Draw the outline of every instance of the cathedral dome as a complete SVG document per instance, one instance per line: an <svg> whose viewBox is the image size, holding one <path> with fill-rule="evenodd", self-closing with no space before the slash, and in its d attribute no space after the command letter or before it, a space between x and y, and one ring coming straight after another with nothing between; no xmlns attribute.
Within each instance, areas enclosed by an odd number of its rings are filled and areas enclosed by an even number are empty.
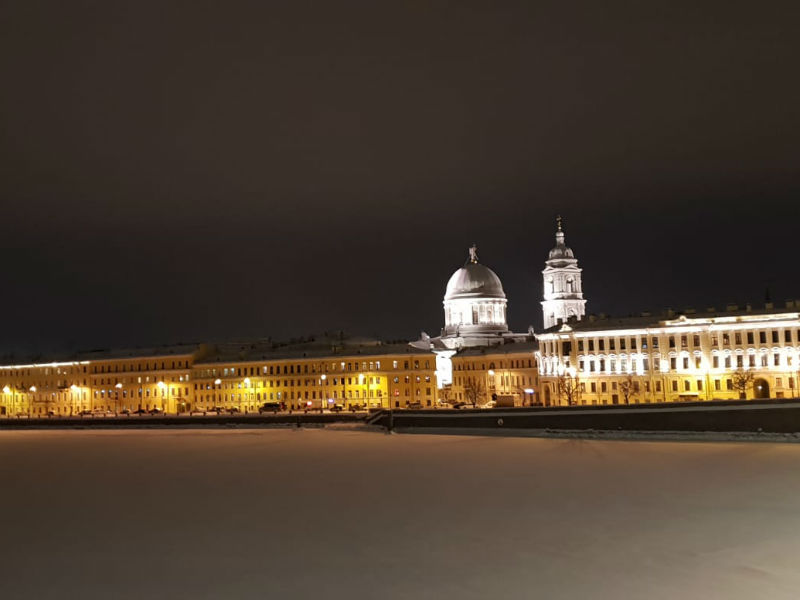
<svg viewBox="0 0 800 600"><path fill-rule="evenodd" d="M500 279L491 269L477 262L468 262L465 266L457 270L451 277L448 282L444 299L449 300L461 298L506 298Z"/></svg>
<svg viewBox="0 0 800 600"><path fill-rule="evenodd" d="M507 333L506 311L507 301L500 279L492 270L478 262L477 249L474 245L469 250L469 258L466 264L452 275L448 282L444 299L445 326L442 331L442 340L447 340L452 345L447 347L461 347L473 345L484 345L487 341Z"/></svg>

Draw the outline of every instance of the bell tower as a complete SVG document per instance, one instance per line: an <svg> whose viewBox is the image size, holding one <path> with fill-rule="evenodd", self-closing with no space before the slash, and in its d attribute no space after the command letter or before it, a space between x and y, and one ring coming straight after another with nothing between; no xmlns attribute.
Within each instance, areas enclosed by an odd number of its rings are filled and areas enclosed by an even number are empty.
<svg viewBox="0 0 800 600"><path fill-rule="evenodd" d="M571 248L566 246L561 217L557 216L556 246L550 251L543 274L543 299L542 303L544 328L545 330L571 318L582 319L585 314L585 305L586 301L583 297L581 277L581 270Z"/></svg>

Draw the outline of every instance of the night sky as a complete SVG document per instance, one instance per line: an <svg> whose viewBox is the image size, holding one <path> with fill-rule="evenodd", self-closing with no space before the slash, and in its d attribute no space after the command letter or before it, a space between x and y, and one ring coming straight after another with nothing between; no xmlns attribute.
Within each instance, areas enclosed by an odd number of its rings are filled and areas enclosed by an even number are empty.
<svg viewBox="0 0 800 600"><path fill-rule="evenodd" d="M775 302L800 297L798 269L800 122L800 11L795 2L434 2L264 2L0 1L0 250L2 254L0 352L51 352L184 341L296 336L339 330L385 338L415 338L422 329L436 335L444 322L441 301L447 279L465 260L471 242L505 283L512 329L540 328L541 268L553 241L556 214L563 214L567 240L581 262L589 311L620 315L647 310L762 302L768 286Z"/></svg>

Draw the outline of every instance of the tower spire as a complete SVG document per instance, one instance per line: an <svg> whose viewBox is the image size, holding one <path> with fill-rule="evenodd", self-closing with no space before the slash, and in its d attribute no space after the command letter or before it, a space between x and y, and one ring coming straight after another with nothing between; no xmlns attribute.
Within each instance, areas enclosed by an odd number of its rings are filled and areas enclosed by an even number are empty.
<svg viewBox="0 0 800 600"><path fill-rule="evenodd" d="M562 227L562 218L560 214L556 218L557 223L556 242L557 246L564 246L564 233Z"/></svg>
<svg viewBox="0 0 800 600"><path fill-rule="evenodd" d="M476 263L478 262L477 251L477 246L474 242L471 247L469 249L469 262L472 263Z"/></svg>
<svg viewBox="0 0 800 600"><path fill-rule="evenodd" d="M571 248L566 246L562 218L560 214L556 218L557 229L555 236L556 245L550 252L543 271L543 278L544 290L542 305L545 329L555 326L560 322L566 322L573 318L580 319L584 316L586 301L583 297L581 277L581 270Z"/></svg>

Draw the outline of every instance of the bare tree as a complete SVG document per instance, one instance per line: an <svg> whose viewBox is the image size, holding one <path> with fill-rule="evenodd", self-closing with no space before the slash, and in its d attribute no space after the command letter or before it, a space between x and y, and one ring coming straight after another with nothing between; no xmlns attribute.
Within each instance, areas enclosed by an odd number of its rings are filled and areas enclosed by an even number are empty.
<svg viewBox="0 0 800 600"><path fill-rule="evenodd" d="M449 404L452 394L452 385L448 384L443 386L440 390L439 395L440 399L440 403Z"/></svg>
<svg viewBox="0 0 800 600"><path fill-rule="evenodd" d="M747 399L747 389L752 386L754 378L752 371L746 370L740 366L732 373L732 382L733 386L738 392L740 399Z"/></svg>
<svg viewBox="0 0 800 600"><path fill-rule="evenodd" d="M582 390L579 376L576 374L574 375L566 372L558 376L557 383L557 390L559 398L563 397L567 400L567 405L570 406L578 403L580 399Z"/></svg>
<svg viewBox="0 0 800 600"><path fill-rule="evenodd" d="M619 389L624 401L626 405L630 403L631 398L635 397L639 392L639 382L629 373L623 380L619 382Z"/></svg>
<svg viewBox="0 0 800 600"><path fill-rule="evenodd" d="M484 394L484 387L481 381L470 378L468 378L464 386L464 393L467 400L474 408L478 401Z"/></svg>

